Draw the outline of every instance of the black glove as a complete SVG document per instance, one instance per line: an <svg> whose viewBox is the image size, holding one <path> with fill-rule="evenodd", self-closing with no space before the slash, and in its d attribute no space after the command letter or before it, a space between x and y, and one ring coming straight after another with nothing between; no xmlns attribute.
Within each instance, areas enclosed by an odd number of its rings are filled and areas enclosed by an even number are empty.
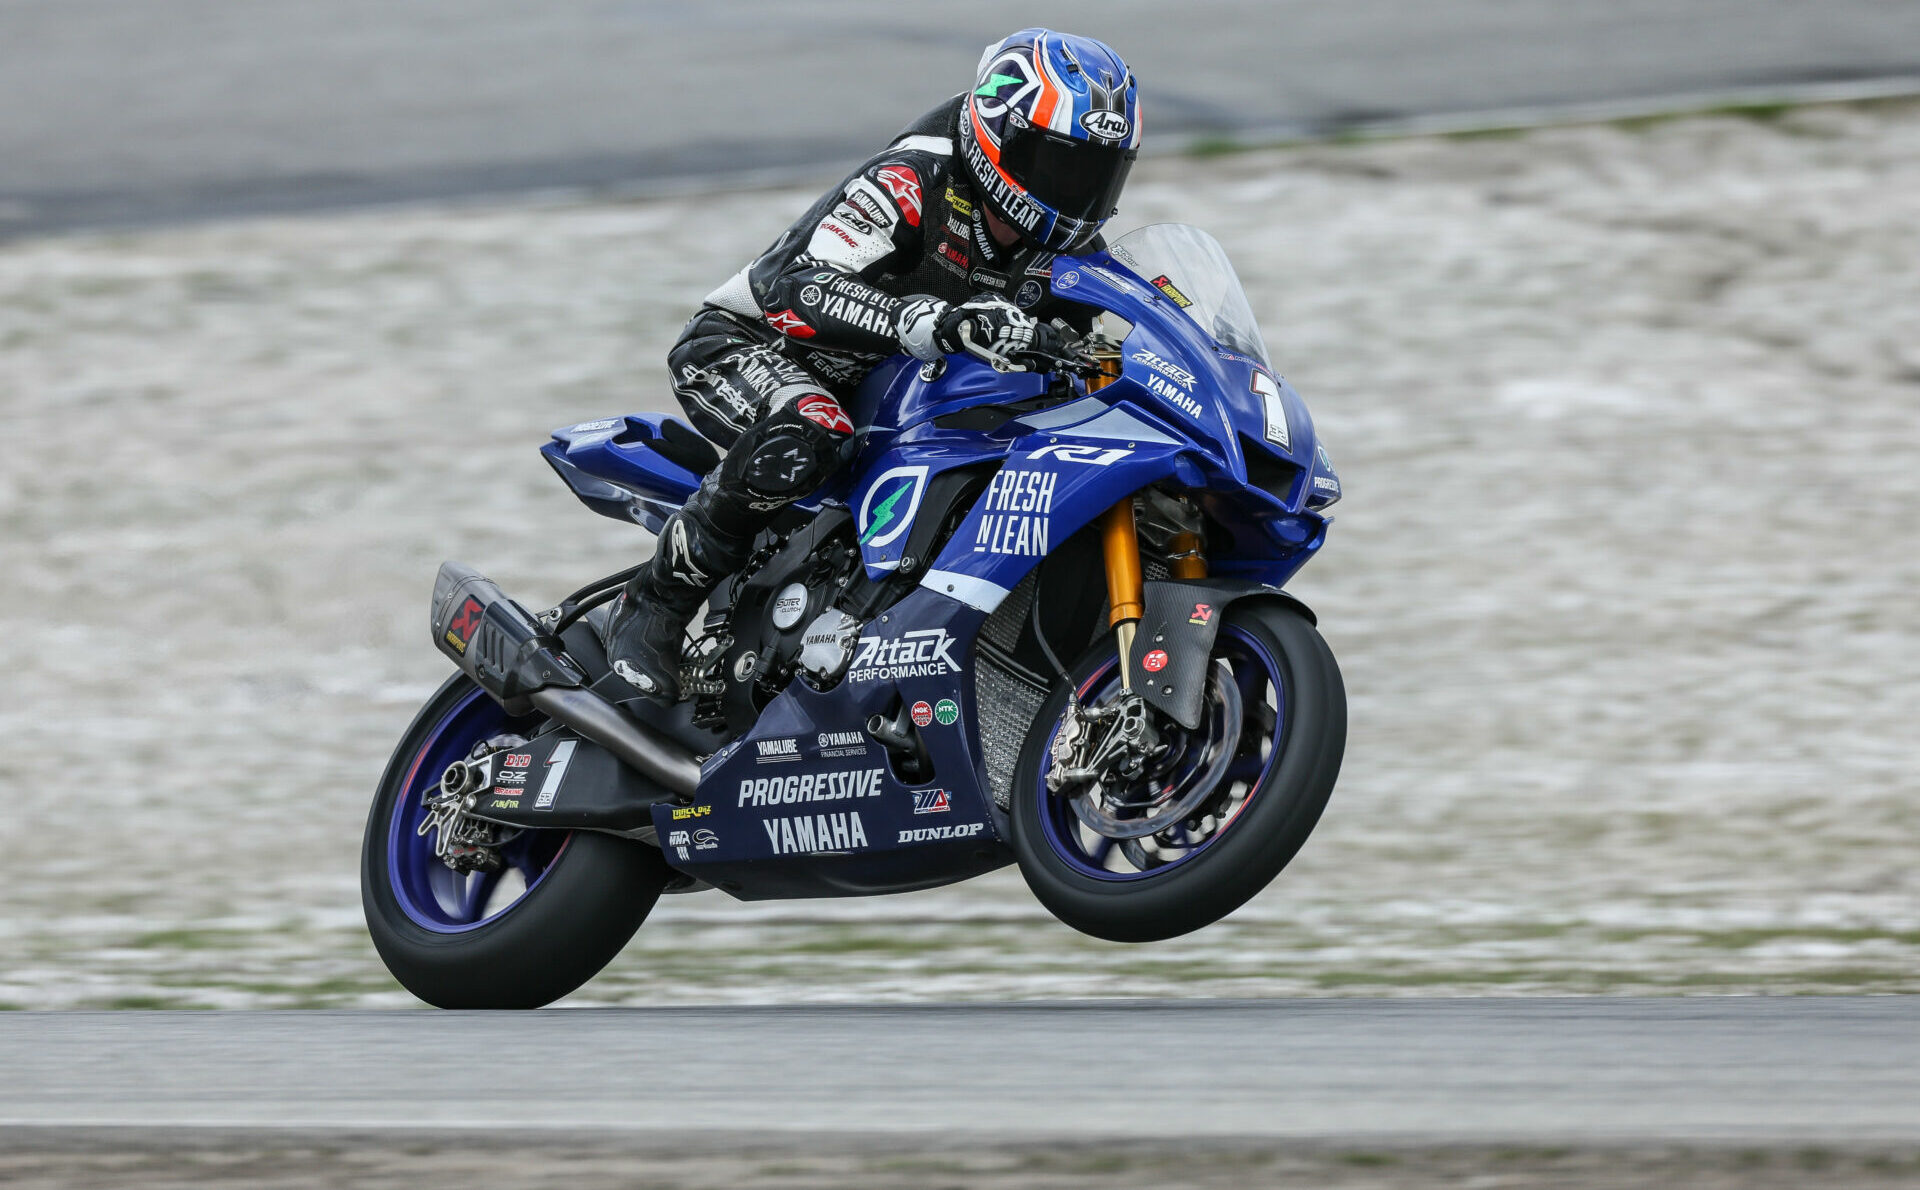
<svg viewBox="0 0 1920 1190"><path fill-rule="evenodd" d="M1026 361L1060 353L1063 339L1055 327L1039 321L1000 297L981 295L954 307L933 298L912 298L902 307L897 321L902 345L918 359L931 360L962 351L990 361L997 358L1016 368Z"/></svg>

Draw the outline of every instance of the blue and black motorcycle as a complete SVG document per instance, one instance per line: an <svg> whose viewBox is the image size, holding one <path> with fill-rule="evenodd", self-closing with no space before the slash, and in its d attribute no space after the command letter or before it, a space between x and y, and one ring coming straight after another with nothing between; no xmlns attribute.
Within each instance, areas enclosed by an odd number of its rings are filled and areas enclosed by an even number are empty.
<svg viewBox="0 0 1920 1190"><path fill-rule="evenodd" d="M534 1007L572 992L617 955L662 894L718 889L738 899L868 896L945 885L1017 862L1034 895L1065 923L1102 939L1142 942L1188 933L1229 913L1271 882L1307 839L1334 788L1347 731L1343 681L1310 611L1282 588L1322 544L1341 485L1300 398L1273 370L1242 288L1219 244L1193 227L1159 224L1053 266L1053 292L1096 313L1093 332L1026 371L986 352L924 366L902 355L877 367L852 401L859 454L842 479L781 515L740 574L719 588L688 646L684 701L663 710L611 673L603 642L606 606L632 571L609 576L537 615L466 566L442 566L431 603L432 639L459 668L416 718L387 765L363 844L363 900L373 940L396 978L425 1001L447 1007ZM686 424L661 415L632 415L563 428L542 452L591 509L656 531L718 457Z"/></svg>

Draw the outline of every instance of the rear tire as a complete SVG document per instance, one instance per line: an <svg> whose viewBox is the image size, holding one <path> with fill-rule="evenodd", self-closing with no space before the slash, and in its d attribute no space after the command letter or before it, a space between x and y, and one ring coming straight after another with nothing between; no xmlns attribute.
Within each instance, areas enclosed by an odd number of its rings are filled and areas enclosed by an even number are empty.
<svg viewBox="0 0 1920 1190"><path fill-rule="evenodd" d="M396 980L426 1003L449 1009L520 1009L540 1007L571 993L600 971L621 950L650 911L671 873L659 851L643 843L588 831L570 831L554 850L552 833L544 832L541 853L550 855L522 895L491 915L468 922L434 919L435 906L418 905L411 914L403 901L419 899L397 875L408 865L439 862L410 851L397 865L395 851L427 845L414 834L421 794L438 780L440 755L460 753L509 724L496 704L462 675L445 684L415 718L386 768L370 811L362 852L361 882L366 923L376 948Z"/></svg>
<svg viewBox="0 0 1920 1190"><path fill-rule="evenodd" d="M1063 842L1061 799L1044 788L1049 749L1072 691L1086 691L1110 679L1118 658L1111 638L1102 642L1054 688L1024 746L1011 793L1011 840L1021 871L1034 895L1064 923L1095 937L1121 942L1155 941L1188 933L1220 919L1264 889L1297 853L1317 823L1336 782L1344 750L1347 719L1344 688L1335 658L1315 628L1299 612L1276 600L1247 599L1228 608L1214 656L1228 640L1269 666L1281 712L1274 721L1268 759L1237 812L1179 862L1143 871L1100 872L1077 842Z"/></svg>

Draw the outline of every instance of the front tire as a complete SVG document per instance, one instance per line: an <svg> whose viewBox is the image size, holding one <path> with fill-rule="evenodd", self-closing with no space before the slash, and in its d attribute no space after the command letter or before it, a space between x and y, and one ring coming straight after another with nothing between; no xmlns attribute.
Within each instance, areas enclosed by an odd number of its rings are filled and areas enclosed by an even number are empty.
<svg viewBox="0 0 1920 1190"><path fill-rule="evenodd" d="M1271 882L1305 843L1330 797L1344 752L1347 707L1338 665L1317 630L1299 612L1276 600L1248 599L1228 608L1212 656L1236 684L1231 694L1210 696L1198 731L1170 736L1189 750L1228 749L1218 768L1196 753L1186 771L1226 776L1205 782L1204 800L1180 820L1143 837L1126 838L1127 824L1046 789L1051 749L1071 694L1092 703L1118 691L1118 657L1111 638L1103 642L1056 685L1026 741L1010 795L1011 842L1031 892L1064 923L1090 935L1117 942L1147 942L1178 936L1210 924L1239 907ZM1178 733L1177 726L1155 713L1164 731ZM1122 811L1151 818L1152 808ZM1171 790L1181 777L1177 771L1166 779Z"/></svg>
<svg viewBox="0 0 1920 1190"><path fill-rule="evenodd" d="M370 811L362 852L361 884L366 922L375 947L396 979L418 998L440 1008L513 1009L541 1007L576 990L616 956L651 910L671 872L658 850L639 842L586 831L528 831L506 849L508 867L496 876L457 876L434 855L431 840L418 835L423 799L448 763L465 758L476 743L504 734L531 734L541 724L538 716L515 720L466 677L457 675L442 686L414 720L386 768Z"/></svg>

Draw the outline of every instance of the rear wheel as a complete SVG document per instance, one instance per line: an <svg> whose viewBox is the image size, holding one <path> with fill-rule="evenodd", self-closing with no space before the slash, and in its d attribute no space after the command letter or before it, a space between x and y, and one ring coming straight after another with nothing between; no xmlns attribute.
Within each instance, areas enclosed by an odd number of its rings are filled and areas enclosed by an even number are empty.
<svg viewBox="0 0 1920 1190"><path fill-rule="evenodd" d="M1346 719L1344 691L1336 661L1313 625L1285 603L1248 599L1230 606L1214 645L1208 690L1199 726L1189 732L1157 712L1146 710L1159 743L1138 779L1069 783L1056 793L1047 787L1070 698L1097 716L1122 704L1117 651L1108 639L1056 686L1026 743L1011 794L1012 842L1023 874L1035 896L1066 924L1097 937L1128 943L1164 939L1196 930L1233 911L1271 882L1305 843L1332 792L1344 750Z"/></svg>
<svg viewBox="0 0 1920 1190"><path fill-rule="evenodd" d="M498 870L456 873L435 852L434 830L420 831L427 817L424 801L449 765L485 750L489 742L531 735L543 724L538 716L514 718L462 675L443 686L416 717L387 766L371 808L363 845L361 880L365 916L374 944L394 977L420 999L442 1008L533 1008L552 1002L584 984L620 951L649 912L671 873L657 849L638 842L585 831L522 831L500 842Z"/></svg>

